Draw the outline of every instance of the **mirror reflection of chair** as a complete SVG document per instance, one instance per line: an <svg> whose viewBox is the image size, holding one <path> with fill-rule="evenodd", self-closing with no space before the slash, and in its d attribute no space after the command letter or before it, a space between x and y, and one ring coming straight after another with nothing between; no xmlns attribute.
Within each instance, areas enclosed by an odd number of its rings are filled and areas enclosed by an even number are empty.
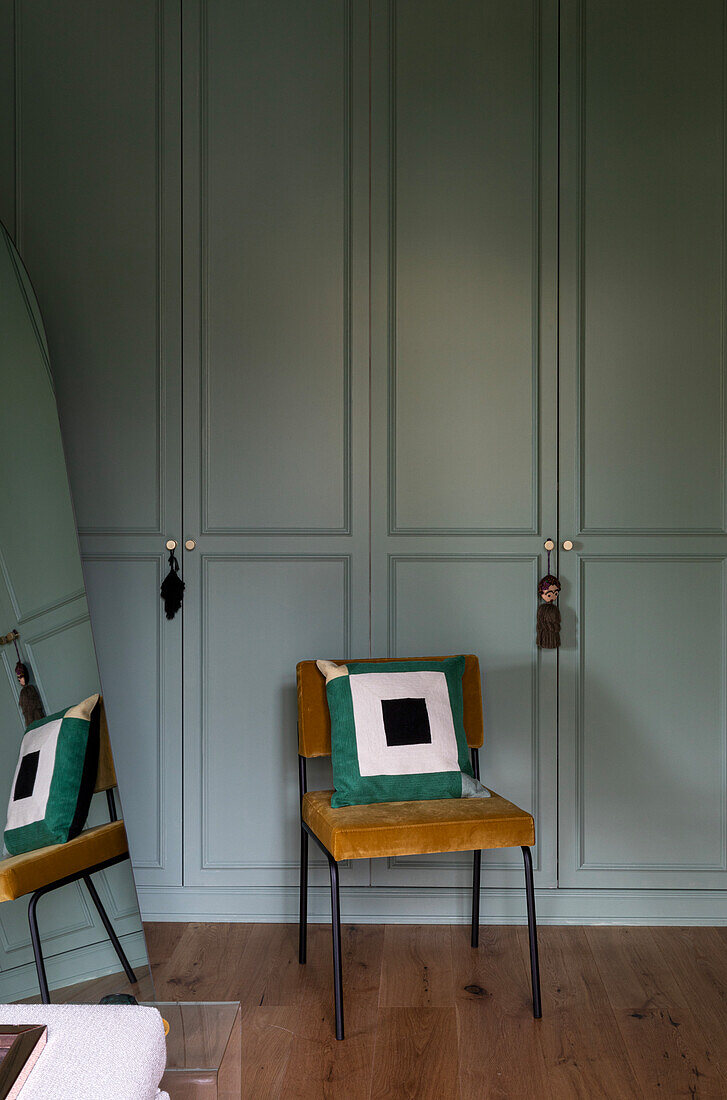
<svg viewBox="0 0 727 1100"><path fill-rule="evenodd" d="M134 984L137 979L91 878L94 873L107 869L130 858L124 822L118 818L114 793L117 784L103 700L98 703L99 721L99 764L94 793L106 793L109 818L107 823L84 829L79 835L63 844L52 845L0 860L0 902L12 901L30 894L28 913L31 939L42 1003L51 1003L37 919L37 906L41 897L72 882L83 880L129 982Z"/></svg>
<svg viewBox="0 0 727 1100"><path fill-rule="evenodd" d="M493 792L488 799L444 799L404 803L381 803L331 808L332 791L307 791L306 759L331 755L331 727L324 680L313 661L300 662L297 667L299 766L301 817L299 963L306 963L307 937L308 841L310 836L322 850L330 866L336 1039L344 1039L342 965L338 866L341 860L466 851L473 851L473 877L471 947L478 947L481 858L481 850L520 846L524 859L534 1018L541 1017L540 985L531 846L536 842L533 816ZM477 656L466 655L463 679L464 724L475 777L480 779L478 751L484 739L480 671Z"/></svg>
<svg viewBox="0 0 727 1100"><path fill-rule="evenodd" d="M101 691L72 500L69 486L52 377L52 366L40 307L28 273L7 229L0 223L0 434L12 443L4 449L0 494L0 631L7 644L0 647L0 665L13 688L15 658L26 663L46 714L54 714L73 701L85 700ZM35 975L29 963L31 947L43 1001L49 1001L49 984L56 1000L85 1001L127 990L127 982L138 976L136 995L154 995L126 836L116 784L104 717L101 762L95 789L101 793L84 833L58 845L45 836L36 842L46 846L21 854L25 846L8 845L16 854L0 862L0 918L0 1003L37 997ZM0 774L0 806L10 806L12 767L30 718L19 708L16 690L0 692L0 749L7 764ZM97 892L94 872L117 865ZM62 883L79 881L78 889L57 893ZM30 937L24 927L26 900L29 904ZM157 603L157 593L152 589L148 598Z"/></svg>

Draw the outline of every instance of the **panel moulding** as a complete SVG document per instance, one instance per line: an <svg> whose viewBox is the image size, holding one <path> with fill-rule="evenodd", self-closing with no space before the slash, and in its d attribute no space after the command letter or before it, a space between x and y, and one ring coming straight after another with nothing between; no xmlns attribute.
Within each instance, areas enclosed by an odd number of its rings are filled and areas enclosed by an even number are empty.
<svg viewBox="0 0 727 1100"><path fill-rule="evenodd" d="M297 866L294 861L281 861L274 863L261 863L257 861L216 861L210 858L208 844L210 807L213 803L213 794L209 787L209 774L204 765L209 753L207 702L205 685L208 681L206 670L206 661L209 650L209 624L205 614L202 629L201 672L202 696L200 722L201 731L200 760L200 802L202 809L200 817L201 870L238 870L265 868L270 866L285 867ZM322 562L337 563L342 566L343 605L343 630L346 653L350 653L351 643L352 581L351 554L252 554L236 553L232 554L202 554L201 559L201 606L207 611L209 604L207 593L208 567L210 563L219 562L227 564L231 562L260 562L277 564Z"/></svg>
<svg viewBox="0 0 727 1100"><path fill-rule="evenodd" d="M343 522L338 528L280 527L252 527L229 525L214 525L209 522L210 449L208 443L212 435L209 412L209 146L208 86L209 65L207 4L202 2L200 21L200 119L199 123L200 161L199 184L200 206L200 233L199 248L200 260L199 291L200 313L200 435L199 481L201 492L201 514L199 520L201 533L254 536L319 536L352 534L352 412L351 407L352 385L352 143L352 114L353 0L344 0L343 65L343 122L344 176L343 247L343 345L342 352L343 374Z"/></svg>
<svg viewBox="0 0 727 1100"><path fill-rule="evenodd" d="M540 498L540 431L539 410L541 253L541 66L542 36L540 0L532 0L533 40L533 68L532 91L533 125L532 148L533 155L532 206L532 291L531 295L532 371L531 406L532 428L532 455L531 524L527 527L406 527L399 525L397 518L397 449L396 445L397 373L397 85L398 66L397 45L397 18L398 0L389 0L389 114L388 253L387 273L388 293L388 329L387 368L388 390L388 425L387 532L389 536L510 536L539 534Z"/></svg>
<svg viewBox="0 0 727 1100"><path fill-rule="evenodd" d="M165 790L165 778L166 774L164 704L165 686L164 665L162 659L161 625L162 621L162 606L160 602L156 620L156 634L154 650L156 657L155 681L158 686L156 715L157 743L156 761L157 777L157 804L158 810L156 826L156 858L152 860L142 860L134 859L134 868L138 870L163 870L166 865L166 857L167 845L166 841ZM161 584L162 569L168 555L164 552L159 554L136 554L130 555L94 553L82 554L82 563L113 563L128 567L141 563L152 563L155 567L154 590L158 591ZM110 734L113 746L113 729Z"/></svg>

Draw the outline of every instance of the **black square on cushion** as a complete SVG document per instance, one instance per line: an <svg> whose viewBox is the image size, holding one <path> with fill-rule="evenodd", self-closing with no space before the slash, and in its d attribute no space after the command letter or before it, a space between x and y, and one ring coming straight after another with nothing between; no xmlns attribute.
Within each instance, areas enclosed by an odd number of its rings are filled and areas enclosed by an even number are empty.
<svg viewBox="0 0 727 1100"><path fill-rule="evenodd" d="M425 698L401 698L399 699L381 699L384 727L387 745L391 747L426 744L431 744L431 732Z"/></svg>
<svg viewBox="0 0 727 1100"><path fill-rule="evenodd" d="M38 751L28 752L23 758L18 773L13 794L13 800L16 801L29 797L33 791L37 774L40 752Z"/></svg>

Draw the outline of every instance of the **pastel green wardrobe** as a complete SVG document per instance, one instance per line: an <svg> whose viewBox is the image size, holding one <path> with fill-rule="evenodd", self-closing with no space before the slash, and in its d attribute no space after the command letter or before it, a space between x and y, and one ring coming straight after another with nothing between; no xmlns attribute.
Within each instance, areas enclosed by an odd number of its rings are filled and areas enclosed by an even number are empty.
<svg viewBox="0 0 727 1100"><path fill-rule="evenodd" d="M724 288L725 9L720 0L415 0L161 0L89 1L22 0L2 8L15 109L3 119L2 215L15 231L47 319L106 693L127 717L126 751L139 781L124 786L126 813L145 918L286 920L295 916L297 848L295 663L301 658L477 652L484 671L484 778L537 817L536 881L543 920L724 920L726 883ZM470 860L443 856L356 864L342 871L344 920L466 920ZM535 649L536 589L548 537L556 540L564 640L559 653ZM520 866L497 853L483 866L483 920L521 918ZM168 537L178 541L186 588L182 614L168 623L158 598ZM312 873L311 913L326 918L325 881L320 867Z"/></svg>

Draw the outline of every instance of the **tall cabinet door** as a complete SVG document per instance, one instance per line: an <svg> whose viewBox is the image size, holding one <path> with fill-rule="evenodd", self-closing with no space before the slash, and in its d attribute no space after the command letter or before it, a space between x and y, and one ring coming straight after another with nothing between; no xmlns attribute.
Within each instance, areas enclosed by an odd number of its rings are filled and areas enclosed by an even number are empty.
<svg viewBox="0 0 727 1100"><path fill-rule="evenodd" d="M562 201L560 349L561 413L561 538L574 546L560 555L564 644L560 654L561 885L586 887L727 888L725 625L727 536L725 525L725 4L714 0L696 5L685 0L564 0L562 6Z"/></svg>
<svg viewBox="0 0 727 1100"><path fill-rule="evenodd" d="M252 914L265 886L291 885L296 881L299 852L295 665L300 659L368 654L368 9L359 0L322 0L312 5L293 0L192 0L184 6L185 407L184 536L196 545L185 552L185 884L238 888L246 897L225 893L230 905ZM329 761L311 762L310 785L331 786ZM368 865L360 862L345 870L343 882L368 882ZM312 853L315 879L325 861Z"/></svg>
<svg viewBox="0 0 727 1100"><path fill-rule="evenodd" d="M72 0L60 5L49 0L18 0L15 5L14 236L34 282L48 336L51 363L82 550L87 591L136 881L141 885L181 885L181 621L166 622L158 591L166 568L165 539L180 536L180 357L179 232L180 205L179 8L178 0L135 0L101 4Z"/></svg>
<svg viewBox="0 0 727 1100"><path fill-rule="evenodd" d="M481 757L484 783L535 813L537 823L537 873L540 886L555 885L556 653L535 650L536 585L546 568L545 539L556 536L556 407L557 5L549 0L374 0L372 48L372 652L376 657L472 652L479 655L483 672L485 743ZM382 885L464 885L471 880L471 856L460 854L374 861L373 882ZM522 885L521 853L501 851L487 854L485 885Z"/></svg>

